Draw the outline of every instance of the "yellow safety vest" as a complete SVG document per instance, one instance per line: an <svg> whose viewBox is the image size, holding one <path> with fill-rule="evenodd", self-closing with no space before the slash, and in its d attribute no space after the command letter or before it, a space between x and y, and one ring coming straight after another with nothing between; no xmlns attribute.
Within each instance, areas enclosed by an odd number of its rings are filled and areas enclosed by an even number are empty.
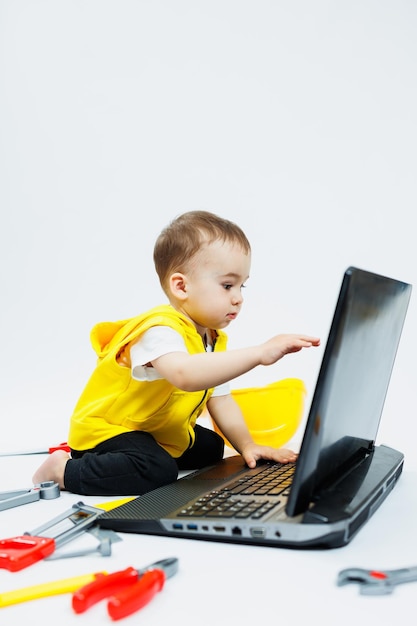
<svg viewBox="0 0 417 626"><path fill-rule="evenodd" d="M100 443L122 433L139 430L151 433L157 442L176 459L194 442L194 426L214 389L191 392L180 390L165 380L145 381L134 380L131 375L131 368L120 364L118 358L130 343L137 340L145 331L154 326L168 326L180 333L190 354L205 352L203 341L192 322L169 305L161 305L133 318L116 322L105 322L95 325L91 332L91 342L98 356L97 364L75 408L71 418L68 439L69 447L78 450L91 449ZM215 350L226 351L227 335L219 329L216 333Z"/></svg>

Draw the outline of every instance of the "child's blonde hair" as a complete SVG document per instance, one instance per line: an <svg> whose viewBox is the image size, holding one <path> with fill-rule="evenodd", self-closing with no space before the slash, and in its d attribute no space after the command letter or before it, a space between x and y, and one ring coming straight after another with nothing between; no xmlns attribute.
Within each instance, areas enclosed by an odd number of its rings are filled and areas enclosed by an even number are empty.
<svg viewBox="0 0 417 626"><path fill-rule="evenodd" d="M203 243L210 243L217 240L240 245L245 254L249 254L251 250L250 243L241 228L234 223L207 211L197 210L187 212L179 216L164 228L156 241L154 249L154 263L162 288L167 292L167 279L175 272L185 272L187 265L194 256L200 249Z"/></svg>

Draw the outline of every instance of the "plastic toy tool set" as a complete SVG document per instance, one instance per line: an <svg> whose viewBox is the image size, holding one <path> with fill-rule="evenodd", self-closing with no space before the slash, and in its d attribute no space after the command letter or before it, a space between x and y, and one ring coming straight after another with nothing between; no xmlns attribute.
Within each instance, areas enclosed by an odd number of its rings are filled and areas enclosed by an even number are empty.
<svg viewBox="0 0 417 626"><path fill-rule="evenodd" d="M107 572L97 572L67 579L60 580L15 590L0 594L0 607L3 607L43 597L73 592L71 605L76 614L83 613L102 600L107 599L107 612L113 621L126 617L142 608L151 601L156 594L163 589L165 581L175 575L178 570L178 559L173 557L158 561L140 569L129 566L123 570L108 574Z"/></svg>
<svg viewBox="0 0 417 626"><path fill-rule="evenodd" d="M122 570L111 573L103 571L50 582L0 593L0 608L44 597L61 594L72 593L72 607L75 613L83 613L92 606L102 600L107 598L107 613L112 620L117 620L132 614L146 605L164 586L165 581L178 572L178 558L172 557L160 560L140 569L129 566ZM98 552L103 556L111 556L111 542L121 540L114 532L99 528L95 523L98 516L103 513L103 509L89 506L79 501L69 509L36 529L13 537L0 540L0 567L11 572L17 572L44 559L63 558L70 556L83 556L92 552ZM0 494L0 511L19 506L41 499L52 499L60 496L59 486L55 483L48 482L33 486L33 489L4 492ZM88 549L63 555L55 553L58 548L76 538L83 532L90 532L100 540L99 547L93 550Z"/></svg>

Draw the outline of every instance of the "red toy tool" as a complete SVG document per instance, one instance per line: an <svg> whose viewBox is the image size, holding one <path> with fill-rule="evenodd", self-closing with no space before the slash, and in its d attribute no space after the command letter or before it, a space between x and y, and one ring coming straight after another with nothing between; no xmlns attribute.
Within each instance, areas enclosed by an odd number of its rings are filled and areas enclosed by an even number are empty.
<svg viewBox="0 0 417 626"><path fill-rule="evenodd" d="M18 571L31 565L49 556L59 547L76 537L81 532L93 525L96 519L103 511L97 508L88 506L80 502L73 505L71 509L31 532L27 532L19 536L0 540L0 568L7 569L12 572ZM49 532L51 528L58 532L54 537L44 535L45 530ZM61 530L66 524L66 530Z"/></svg>
<svg viewBox="0 0 417 626"><path fill-rule="evenodd" d="M168 558L156 562L142 569L138 570L132 567L106 575L97 574L96 580L80 588L73 594L72 603L73 608L76 613L83 613L90 607L104 598L108 598L107 609L109 616L115 621L133 613L149 603L156 593L162 590L165 580L176 574L178 570L178 558Z"/></svg>
<svg viewBox="0 0 417 626"><path fill-rule="evenodd" d="M41 454L50 454L57 450L63 450L69 453L70 449L67 442L63 442L59 444L45 449L47 448L24 450L17 450L8 452L0 453L0 457L15 456L19 456Z"/></svg>

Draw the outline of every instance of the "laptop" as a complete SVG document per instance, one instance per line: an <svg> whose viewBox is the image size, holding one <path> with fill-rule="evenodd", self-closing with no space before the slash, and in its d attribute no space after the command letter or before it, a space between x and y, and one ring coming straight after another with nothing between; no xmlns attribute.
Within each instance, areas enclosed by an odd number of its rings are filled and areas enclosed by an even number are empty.
<svg viewBox="0 0 417 626"><path fill-rule="evenodd" d="M371 517L392 490L401 475L404 461L404 454L388 446L375 444L384 403L412 289L410 284L350 266L344 275L325 347L297 461L291 465L262 461L253 469L248 468L239 454L225 458L217 464L188 474L170 484L128 501L99 516L97 522L101 527L123 532L242 544L292 548L334 548L346 545ZM283 484L279 484L278 473L283 473Z"/></svg>

